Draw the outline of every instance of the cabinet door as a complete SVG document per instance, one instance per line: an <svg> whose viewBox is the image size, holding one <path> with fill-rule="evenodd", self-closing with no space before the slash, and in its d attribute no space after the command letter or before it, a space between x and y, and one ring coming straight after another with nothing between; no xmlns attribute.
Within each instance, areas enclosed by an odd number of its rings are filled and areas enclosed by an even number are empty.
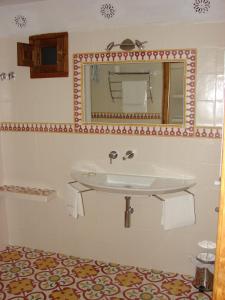
<svg viewBox="0 0 225 300"><path fill-rule="evenodd" d="M54 33L37 35L29 37L29 44L19 43L17 44L18 62L18 66L30 66L30 74L31 78L36 78L59 77L68 77L68 32L63 32L61 33Z"/></svg>
<svg viewBox="0 0 225 300"><path fill-rule="evenodd" d="M22 43L17 43L17 65L20 66L27 66L31 67L33 65L32 52L32 46L30 44Z"/></svg>

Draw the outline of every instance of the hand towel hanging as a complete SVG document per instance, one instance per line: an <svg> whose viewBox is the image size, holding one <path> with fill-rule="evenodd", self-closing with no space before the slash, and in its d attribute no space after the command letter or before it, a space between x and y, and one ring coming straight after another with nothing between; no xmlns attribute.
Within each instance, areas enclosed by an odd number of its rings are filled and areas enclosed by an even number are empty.
<svg viewBox="0 0 225 300"><path fill-rule="evenodd" d="M80 184L73 185L72 183L68 183L66 189L66 204L69 215L75 218L77 218L80 216L84 216L84 209L82 196L81 191L79 188Z"/></svg>
<svg viewBox="0 0 225 300"><path fill-rule="evenodd" d="M161 203L163 203L162 214L161 224L163 225L165 230L167 230L181 227L185 226L189 226L195 224L195 207L194 198L192 194L185 192L180 192L178 193L168 194L160 196L165 200Z"/></svg>

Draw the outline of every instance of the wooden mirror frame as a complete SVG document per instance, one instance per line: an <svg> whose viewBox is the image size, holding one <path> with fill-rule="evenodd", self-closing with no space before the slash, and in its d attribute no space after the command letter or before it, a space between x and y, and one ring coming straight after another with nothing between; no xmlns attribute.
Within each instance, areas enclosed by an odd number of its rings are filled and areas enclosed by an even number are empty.
<svg viewBox="0 0 225 300"><path fill-rule="evenodd" d="M144 135L177 136L194 136L195 114L195 103L196 81L196 49L171 49L169 50L152 50L140 51L118 52L78 53L74 55L74 86L75 130L76 133L127 134ZM124 63L129 63L136 62L184 62L186 71L185 76L185 94L184 124L179 125L167 124L125 124L95 123L86 122L84 119L84 112L85 105L83 97L84 93L83 89L84 67L85 64Z"/></svg>

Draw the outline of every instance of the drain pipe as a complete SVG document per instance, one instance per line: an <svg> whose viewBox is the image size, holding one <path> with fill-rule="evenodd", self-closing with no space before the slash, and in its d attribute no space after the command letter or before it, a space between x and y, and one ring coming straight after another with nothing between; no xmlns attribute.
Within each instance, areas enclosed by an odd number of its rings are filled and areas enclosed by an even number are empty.
<svg viewBox="0 0 225 300"><path fill-rule="evenodd" d="M131 215L134 211L134 209L130 206L130 202L131 198L130 196L125 196L126 203L125 218L125 228L130 228L131 222Z"/></svg>

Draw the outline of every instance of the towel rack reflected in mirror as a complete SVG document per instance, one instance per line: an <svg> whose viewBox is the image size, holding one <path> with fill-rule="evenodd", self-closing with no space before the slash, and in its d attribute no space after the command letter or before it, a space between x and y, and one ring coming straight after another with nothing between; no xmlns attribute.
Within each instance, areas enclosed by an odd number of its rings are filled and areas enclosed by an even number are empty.
<svg viewBox="0 0 225 300"><path fill-rule="evenodd" d="M146 81L148 86L147 87L147 99L151 101L151 103L153 103L152 88L151 84L152 74L149 70L149 72L113 72L109 71L108 74L108 81L110 93L111 97L114 103L116 100L120 100L123 98L122 95L122 81L123 81L121 77L125 76L134 75L139 75L147 77Z"/></svg>

